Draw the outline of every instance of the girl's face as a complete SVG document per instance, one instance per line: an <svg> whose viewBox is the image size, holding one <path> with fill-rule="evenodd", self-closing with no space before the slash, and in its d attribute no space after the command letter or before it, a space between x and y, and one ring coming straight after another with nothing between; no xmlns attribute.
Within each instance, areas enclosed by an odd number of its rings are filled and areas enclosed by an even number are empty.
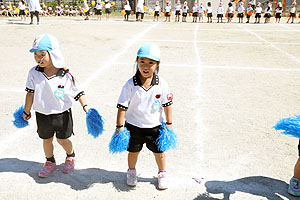
<svg viewBox="0 0 300 200"><path fill-rule="evenodd" d="M52 64L51 58L48 52L46 51L36 51L38 52L34 52L34 57L35 61L39 64L40 67L44 67L46 68L53 65Z"/></svg>
<svg viewBox="0 0 300 200"><path fill-rule="evenodd" d="M143 57L138 57L137 64L138 62L138 67L139 71L143 78L149 78L153 77L153 75L155 71L158 67L159 63L158 61L155 61L151 59Z"/></svg>

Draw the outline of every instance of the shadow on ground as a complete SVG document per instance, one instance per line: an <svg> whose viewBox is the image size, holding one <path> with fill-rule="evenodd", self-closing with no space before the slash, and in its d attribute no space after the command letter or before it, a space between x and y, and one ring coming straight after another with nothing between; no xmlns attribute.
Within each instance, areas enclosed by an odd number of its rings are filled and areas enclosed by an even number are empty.
<svg viewBox="0 0 300 200"><path fill-rule="evenodd" d="M230 195L239 192L248 193L257 196L262 197L262 199L275 200L282 200L284 196L285 198L295 200L299 198L291 196L287 192L288 184L283 181L271 178L262 176L253 176L251 177L247 177L231 181L225 182L227 181L207 181L205 184L206 189L206 193L198 195L194 200L219 200L219 198L215 198L210 195L213 194L223 194L223 200L230 200Z"/></svg>
<svg viewBox="0 0 300 200"><path fill-rule="evenodd" d="M113 171L109 171L97 168L91 168L75 170L75 171L69 174L64 174L61 169L62 169L62 165L57 167L57 169L52 173L50 177L46 178L42 178L38 177L38 170L42 169L43 163L37 163L39 162L20 160L16 158L5 158L0 160L0 173L7 172L19 173L23 173L27 174L34 179L36 183L40 184L55 183L62 183L68 185L75 190L83 190L87 189L96 183L105 184L112 183L116 190L121 191L129 191L133 188L126 185L126 173L122 172ZM149 182L157 187L156 184L156 180L153 176L153 178L138 178L138 182Z"/></svg>

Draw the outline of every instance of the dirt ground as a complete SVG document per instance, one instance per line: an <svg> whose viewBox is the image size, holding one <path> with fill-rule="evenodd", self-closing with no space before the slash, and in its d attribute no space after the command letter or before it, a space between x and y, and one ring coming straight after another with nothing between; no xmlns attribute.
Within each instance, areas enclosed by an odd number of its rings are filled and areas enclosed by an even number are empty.
<svg viewBox="0 0 300 200"><path fill-rule="evenodd" d="M233 23L187 23L163 22L162 16L158 24L147 16L144 22L136 22L132 19L125 23L121 17L115 17L107 21L97 21L93 18L87 22L80 18L43 18L39 25L30 25L11 18L0 18L0 65L1 69L0 80L1 103L0 130L0 199L141 199L232 199L236 200L281 199L296 199L287 194L288 183L293 174L293 168L298 156L298 139L278 134L272 127L281 118L300 113L300 24L286 24L285 17L280 24L275 24L273 18L271 24L238 24L236 17ZM76 101L73 107L74 127L75 136L71 138L74 145L77 160L76 171L70 174L63 174L61 170L65 157L63 149L55 141L55 152L58 168L49 178L41 179L37 174L45 160L42 148L42 142L36 132L35 118L30 120L30 126L23 129L17 129L11 124L13 110L24 103L26 78L29 69L36 64L29 50L35 37L44 33L52 34L59 39L64 58L72 73L84 89L90 106L96 108L105 119L105 131L97 140L87 134L84 111ZM113 155L108 152L108 144L114 131L116 118L116 103L122 87L135 72L134 63L138 48L144 43L154 41L161 49L160 75L167 81L174 94L173 121L175 131L179 138L178 150L167 152L167 169L171 183L169 190L161 191L157 188L157 169L153 155L145 146L141 153L137 164L138 184L136 188L126 186L127 154Z"/></svg>

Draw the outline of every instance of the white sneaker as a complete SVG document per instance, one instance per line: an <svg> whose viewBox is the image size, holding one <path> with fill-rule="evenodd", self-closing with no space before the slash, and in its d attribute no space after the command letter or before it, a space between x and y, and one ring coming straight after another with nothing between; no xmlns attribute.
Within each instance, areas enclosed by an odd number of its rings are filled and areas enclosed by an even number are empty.
<svg viewBox="0 0 300 200"><path fill-rule="evenodd" d="M168 179L166 173L167 172L160 172L158 175L158 187L161 191L162 190L168 189Z"/></svg>
<svg viewBox="0 0 300 200"><path fill-rule="evenodd" d="M136 186L137 182L136 169L128 169L127 174L127 185L132 186L132 187Z"/></svg>

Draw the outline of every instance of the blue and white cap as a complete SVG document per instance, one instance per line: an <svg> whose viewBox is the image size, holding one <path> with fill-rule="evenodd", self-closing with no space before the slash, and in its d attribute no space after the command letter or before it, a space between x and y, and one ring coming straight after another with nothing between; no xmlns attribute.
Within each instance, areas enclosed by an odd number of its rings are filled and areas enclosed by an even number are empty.
<svg viewBox="0 0 300 200"><path fill-rule="evenodd" d="M160 61L160 50L158 46L156 44L152 43L147 43L143 45L142 45L138 51L137 56L138 57L145 57L156 61Z"/></svg>
<svg viewBox="0 0 300 200"><path fill-rule="evenodd" d="M62 68L66 67L64 61L64 59L61 52L58 40L53 36L48 34L44 34L37 36L34 41L32 48L29 50L31 53L43 50L46 51L48 51L51 58L52 64L57 68Z"/></svg>

